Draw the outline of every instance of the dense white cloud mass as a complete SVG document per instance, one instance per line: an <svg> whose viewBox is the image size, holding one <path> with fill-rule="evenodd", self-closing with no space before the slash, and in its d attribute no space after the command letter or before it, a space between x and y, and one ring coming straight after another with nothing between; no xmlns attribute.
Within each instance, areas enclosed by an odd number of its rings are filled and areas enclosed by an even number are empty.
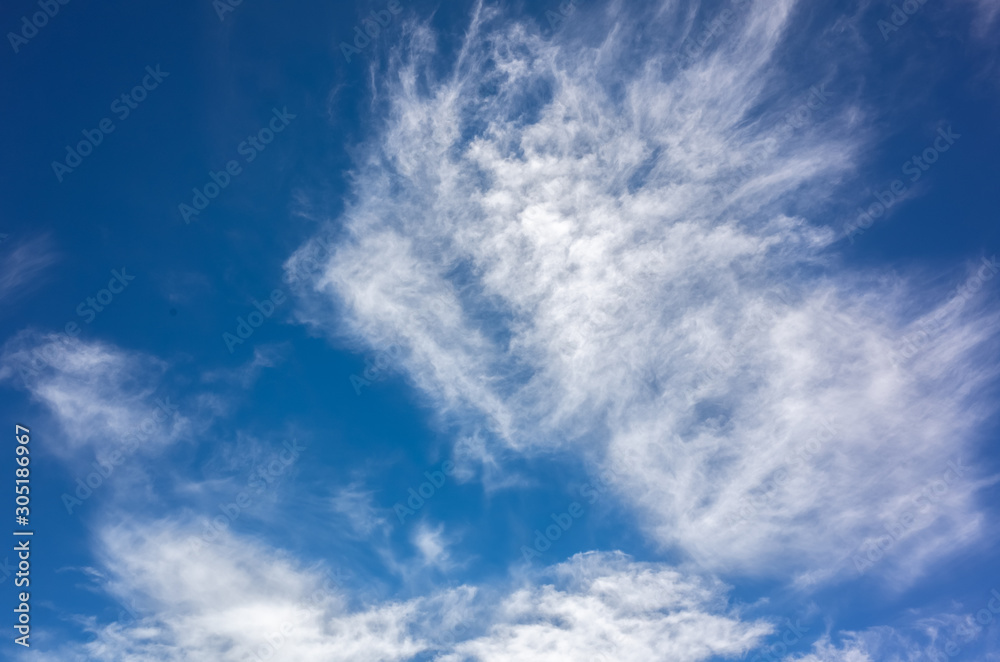
<svg viewBox="0 0 1000 662"><path fill-rule="evenodd" d="M102 535L102 560L110 575L102 578L103 588L125 605L134 605L135 616L122 622L92 627L97 639L82 650L59 652L58 660L99 659L128 661L217 660L221 662L262 659L304 662L369 662L409 659L420 652L442 662L458 660L504 661L589 659L598 653L619 661L669 660L683 662L708 659L715 654L738 654L754 646L774 628L766 622L745 623L727 608L724 587L689 578L664 565L636 563L621 555L582 555L550 570L555 584L527 587L488 600L478 589L465 586L424 597L352 608L346 590L316 566L307 570L273 549L225 533L216 544L204 544L177 524L160 524L111 526Z"/></svg>
<svg viewBox="0 0 1000 662"><path fill-rule="evenodd" d="M973 494L978 476L968 466L979 424L989 412L976 393L994 375L984 357L998 320L981 314L973 299L916 292L903 276L849 272L833 258L838 231L787 211L793 193L802 212L817 215L832 185L857 166L867 138L861 108L817 85L791 85L776 58L797 3L785 1L735 3L733 23L681 64L669 55L695 21L666 2L656 16L572 16L563 31L547 39L525 25L495 22L489 8L478 11L455 69L443 75L434 67L434 34L418 26L379 79L377 98L388 106L387 123L366 149L353 177L354 195L339 222L332 254L311 240L290 259L286 268L297 276L320 264L301 286L300 318L331 334L348 333L377 349L397 342L407 350L400 364L438 410L511 452L574 448L592 458L596 470L615 467L616 487L641 512L648 531L664 547L678 547L710 569L793 574L806 584L858 568L857 560L877 561L904 581L951 547L982 533ZM784 122L786 112L808 121Z"/></svg>

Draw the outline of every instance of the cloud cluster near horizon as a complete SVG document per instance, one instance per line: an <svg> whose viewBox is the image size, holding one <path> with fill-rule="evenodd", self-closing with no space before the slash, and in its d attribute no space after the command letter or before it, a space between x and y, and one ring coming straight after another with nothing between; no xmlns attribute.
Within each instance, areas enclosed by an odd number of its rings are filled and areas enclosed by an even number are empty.
<svg viewBox="0 0 1000 662"><path fill-rule="evenodd" d="M136 605L137 622L93 625L94 642L81 647L59 650L42 660L122 659L163 660L205 659L240 662L250 659L285 659L306 662L386 662L428 653L441 662L466 659L556 661L598 655L625 662L637 662L667 653L680 662L707 660L716 655L739 655L756 645L775 628L764 620L746 621L726 603L727 588L719 583L688 576L662 564L638 563L621 554L584 554L548 569L530 582L502 587L460 586L409 599L354 606L352 595L327 566L305 567L278 549L226 534L214 545L200 546L193 532L175 521L129 522L104 529L99 549L104 572L96 573L98 584L121 604Z"/></svg>
<svg viewBox="0 0 1000 662"><path fill-rule="evenodd" d="M481 659L553 661L597 652L612 660L647 660L669 648L672 659L695 662L720 654L739 655L756 645L775 628L767 620L743 620L739 610L727 605L728 586L663 564L635 562L623 554L589 553L509 582L438 589L407 599L366 599L358 586L346 585L329 561L307 567L285 549L225 528L206 540L199 517L187 513L158 516L149 507L162 499L151 492L142 505L133 486L102 494L95 552L97 567L84 570L91 588L130 608L127 615L111 623L78 616L94 639L89 643L47 647L36 655L43 660L126 659L165 661L208 658L222 660L272 659L370 661L407 660L424 653L441 660ZM26 368L31 356L47 357L45 366L35 365L23 386L44 405L64 435L66 447L57 450L72 464L102 443L116 442L133 427L144 403L165 379L166 362L97 341L65 340L26 332L5 345L2 366L8 380ZM174 494L196 493L209 498L219 490L217 474L235 461L229 456L259 453L254 440L237 440L240 450L222 448L207 478L200 480L172 478ZM355 512L371 497L348 484L333 498L334 509L350 517L355 534L366 536L371 526ZM178 422L143 452L158 465L166 456L175 430L188 427ZM429 558L424 547L439 545L440 532L418 527L415 534L426 563L442 563L440 548ZM73 423L85 418L88 433L73 433Z"/></svg>

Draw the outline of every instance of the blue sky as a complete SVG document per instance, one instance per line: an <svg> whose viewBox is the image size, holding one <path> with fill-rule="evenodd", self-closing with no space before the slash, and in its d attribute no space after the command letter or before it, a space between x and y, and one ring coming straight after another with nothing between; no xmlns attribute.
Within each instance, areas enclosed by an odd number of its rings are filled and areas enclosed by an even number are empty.
<svg viewBox="0 0 1000 662"><path fill-rule="evenodd" d="M458 3L89 3L19 0L4 7L3 112L8 157L2 180L0 418L31 428L31 649L7 636L0 657L13 660L689 661L1000 660L998 541L998 197L1000 6L990 0L808 3L798 1ZM12 551L0 553L0 592L12 610L17 598ZM16 441L12 439L0 467L13 487Z"/></svg>

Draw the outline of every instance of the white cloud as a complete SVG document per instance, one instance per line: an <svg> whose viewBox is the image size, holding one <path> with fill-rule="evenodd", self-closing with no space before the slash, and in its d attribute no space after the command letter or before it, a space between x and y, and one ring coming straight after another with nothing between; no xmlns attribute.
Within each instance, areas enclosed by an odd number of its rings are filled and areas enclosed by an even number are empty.
<svg viewBox="0 0 1000 662"><path fill-rule="evenodd" d="M117 449L155 449L176 441L188 427L188 420L170 397L158 391L167 365L159 359L137 352L130 352L100 341L85 341L62 334L39 335L26 330L5 343L0 361L0 378L27 389L31 396L50 409L63 434L49 446L51 450L67 456L84 449L98 450L105 455Z"/></svg>
<svg viewBox="0 0 1000 662"><path fill-rule="evenodd" d="M51 243L46 235L11 245L0 267L0 301L16 298L38 287L41 283L41 278L45 270L57 261L59 255L51 248Z"/></svg>
<svg viewBox="0 0 1000 662"><path fill-rule="evenodd" d="M458 644L453 652L439 657L440 662L458 662L469 659L491 662L561 662L567 660L604 660L617 662L706 660L717 656L738 656L774 629L766 622L745 623L725 613L722 587L687 578L674 570L654 564L636 563L619 554L581 554L554 568L556 582L514 591L496 607L495 620L483 636Z"/></svg>
<svg viewBox="0 0 1000 662"><path fill-rule="evenodd" d="M942 660L957 657L984 662L1000 659L995 651L998 634L995 627L996 612L985 608L992 595L988 595L968 613L949 611L927 616L918 616L910 609L898 626L875 626L862 631L846 631L838 634L839 644L835 644L829 635L822 636L813 644L811 653L785 656L783 662L911 662L915 660ZM990 619L977 622L977 611L980 606ZM752 656L749 662L759 662ZM958 609L962 605L952 605Z"/></svg>
<svg viewBox="0 0 1000 662"><path fill-rule="evenodd" d="M238 385L243 389L249 389L258 379L265 368L274 368L282 364L290 353L290 347L288 343L261 343L253 347L253 357L240 366L233 368L219 368L206 371L202 376L202 381L206 383L229 383Z"/></svg>
<svg viewBox="0 0 1000 662"><path fill-rule="evenodd" d="M318 567L304 568L284 553L226 533L213 545L198 544L190 531L177 523L125 523L102 530L99 549L105 576L102 585L119 603L133 605L137 620L92 626L96 641L49 652L62 660L90 659L152 662L199 659L242 662L255 653L270 660L371 662L409 659L422 652L442 662L471 659L487 662L591 659L600 653L615 661L670 660L681 662L709 659L713 654L734 655L753 646L774 628L764 621L745 623L726 605L725 586L687 576L665 565L637 563L620 554L585 554L549 570L552 584L519 586L508 591L482 590L466 586L411 599L350 607L350 590L331 582Z"/></svg>
<svg viewBox="0 0 1000 662"><path fill-rule="evenodd" d="M862 110L850 99L812 100L809 84L790 80L778 60L796 2L746 3L736 21L683 70L668 56L682 22L668 3L657 16L585 16L583 7L571 19L598 35L582 36L568 28L549 41L520 25L495 26L484 8L467 35L458 65L446 75L434 74L434 34L417 26L382 77L378 97L386 106L386 124L358 160L353 191L331 256L314 239L285 265L298 277L312 268L313 278L299 281L300 319L331 335L349 334L376 349L396 342L406 348L401 363L416 386L469 435L486 426L493 445L524 452L571 448L587 454L596 470L617 465L616 486L637 508L650 535L664 547L679 548L709 568L789 576L806 585L854 570L850 554L900 518L948 460L973 457L978 426L990 410L978 393L995 374L989 352L998 321L973 304L953 315L931 344L905 363L898 355L901 339L926 315L947 307L940 292L916 292L905 276L856 272L841 266L832 252L838 233L814 221L832 186L856 169L869 139ZM907 533L881 566L905 583L954 546L982 535L972 472ZM735 517L747 499L767 492L766 506L741 519ZM781 123L783 114L807 106L809 118L798 127Z"/></svg>
<svg viewBox="0 0 1000 662"><path fill-rule="evenodd" d="M864 639L853 633L846 633L844 643L840 646L834 646L826 636L815 644L811 653L785 658L789 662L849 662L901 662L904 658L897 656L872 658L869 654L869 648Z"/></svg>
<svg viewBox="0 0 1000 662"><path fill-rule="evenodd" d="M443 524L434 527L422 522L415 526L413 536L413 543L420 553L425 565L434 566L446 569L451 565L450 554L448 550L449 540L445 537Z"/></svg>
<svg viewBox="0 0 1000 662"><path fill-rule="evenodd" d="M204 544L189 531L173 524L122 525L103 530L102 551L109 578L105 587L122 602L134 600L141 618L133 625L112 624L97 631L98 641L64 653L94 659L155 661L201 659L242 661L256 654L275 660L404 660L426 645L409 632L409 623L417 613L418 603L386 603L361 612L347 613L343 592L317 569L304 569L284 554L224 533L216 544ZM277 652L268 656L269 647Z"/></svg>
<svg viewBox="0 0 1000 662"><path fill-rule="evenodd" d="M388 527L388 523L381 510L375 506L372 491L364 490L359 483L353 483L338 490L336 494L331 498L331 506L334 513L346 520L354 534L363 539L367 539L377 532L384 535Z"/></svg>

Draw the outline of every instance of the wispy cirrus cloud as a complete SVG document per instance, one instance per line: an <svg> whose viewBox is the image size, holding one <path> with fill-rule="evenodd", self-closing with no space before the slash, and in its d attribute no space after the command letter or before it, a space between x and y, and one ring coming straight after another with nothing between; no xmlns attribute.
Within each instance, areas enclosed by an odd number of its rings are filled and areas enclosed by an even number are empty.
<svg viewBox="0 0 1000 662"><path fill-rule="evenodd" d="M871 662L913 660L937 660L957 657L986 661L997 660L997 643L1000 639L1000 591L984 590L979 604L965 606L953 605L954 609L929 615L908 611L897 623L872 627L862 631L839 632L835 640L828 633L815 641L809 653L792 655L785 658L786 662Z"/></svg>
<svg viewBox="0 0 1000 662"><path fill-rule="evenodd" d="M53 248L49 236L41 236L22 241L11 241L2 251L3 261L0 267L0 301L11 300L33 290L41 284L41 278L46 269L58 261L59 255Z"/></svg>
<svg viewBox="0 0 1000 662"><path fill-rule="evenodd" d="M124 350L112 344L99 341L85 341L62 334L46 334L27 329L7 341L0 356L0 379L27 390L33 398L49 409L62 431L61 444L52 444L52 451L69 456L83 449L100 450L105 454L126 444L127 440L140 437L144 448L158 448L177 440L187 428L189 419L178 411L176 403L159 390L167 365L164 361L144 353Z"/></svg>
<svg viewBox="0 0 1000 662"><path fill-rule="evenodd" d="M330 499L331 509L336 516L346 521L352 533L362 539L370 539L373 533L384 534L388 528L388 522L382 511L375 506L373 492L364 489L359 483L353 483L339 489Z"/></svg>
<svg viewBox="0 0 1000 662"><path fill-rule="evenodd" d="M299 282L300 320L332 335L348 334L374 347L400 343L407 375L440 413L466 432L487 431L491 448L523 453L569 449L586 454L593 466L622 465L616 488L634 505L651 539L717 570L766 575L795 573L800 587L852 573L851 552L900 516L913 492L935 478L949 458L975 456L980 426L992 410L981 390L997 376L989 355L996 342L996 314L967 305L929 349L901 367L894 351L921 316L949 306L942 292L918 291L905 275L850 269L836 257L837 235L824 221L831 188L860 167L869 140L864 108L854 98L830 102L811 122L772 141L784 113L805 103L810 86L791 77L780 60L799 5L790 1L747 3L727 31L683 67L667 54L686 23L674 4L595 18L546 40L526 25L497 22L495 9L479 6L454 67L441 75L431 29L415 24L377 84L385 121L357 160L351 200L340 218L332 256L311 240L287 261L289 273L313 275ZM952 548L947 540L975 541L983 532L972 479L958 486L932 518L910 529L890 561L880 567L903 585ZM734 522L732 515L769 488L768 506ZM832 51L828 74L840 64Z"/></svg>

